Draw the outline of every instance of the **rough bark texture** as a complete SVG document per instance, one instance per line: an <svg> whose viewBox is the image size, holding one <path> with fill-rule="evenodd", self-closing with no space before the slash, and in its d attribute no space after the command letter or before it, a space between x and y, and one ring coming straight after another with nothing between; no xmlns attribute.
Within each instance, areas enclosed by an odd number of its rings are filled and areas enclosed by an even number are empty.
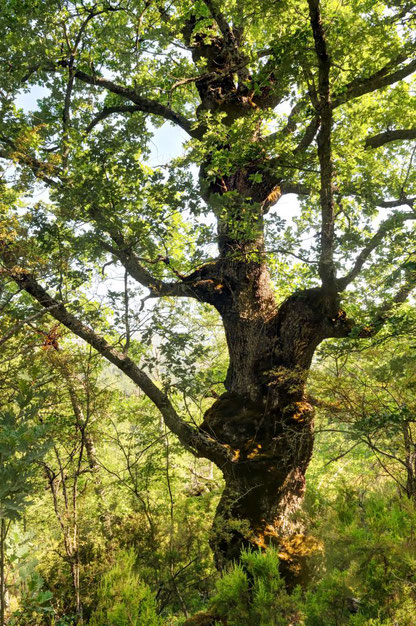
<svg viewBox="0 0 416 626"><path fill-rule="evenodd" d="M232 454L232 462L223 466L225 489L217 509L211 542L219 568L238 556L241 548L248 545L265 547L270 542L280 547L281 558L287 565L286 577L288 581L298 579L303 557L309 553L313 542L303 534L301 527L293 518L303 498L305 487L305 474L311 457L313 445L313 407L305 400L305 384L315 347L327 336L332 335L339 321L325 316L325 300L320 289L305 290L294 295L277 308L265 264L251 262L239 264L225 262L222 269L224 286L216 304L224 323L230 358L225 392L205 414L201 430L228 447ZM236 280L236 273L246 273Z"/></svg>

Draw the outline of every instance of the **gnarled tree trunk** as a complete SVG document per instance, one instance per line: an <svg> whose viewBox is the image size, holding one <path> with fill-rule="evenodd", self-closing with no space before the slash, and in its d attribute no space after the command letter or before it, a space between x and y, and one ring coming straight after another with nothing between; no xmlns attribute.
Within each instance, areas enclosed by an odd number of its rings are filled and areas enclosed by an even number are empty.
<svg viewBox="0 0 416 626"><path fill-rule="evenodd" d="M314 350L325 337L333 335L339 319L329 317L322 288L299 291L278 307L265 263L261 261L262 237L246 245L256 249L257 260L246 260L253 257L246 248L242 261L237 259L230 241L222 247L223 261L215 266L216 280L221 286L211 300L223 319L229 353L229 366L225 384L227 390L205 414L201 429L219 442L229 447L233 461L222 466L225 482L225 488L217 509L211 540L217 565L221 567L238 557L242 547L274 545L278 547L283 564L284 574L289 585L299 579L303 558L309 553L313 543L293 517L303 498L305 487L305 474L311 457L313 445L313 409L305 397L305 385Z"/></svg>

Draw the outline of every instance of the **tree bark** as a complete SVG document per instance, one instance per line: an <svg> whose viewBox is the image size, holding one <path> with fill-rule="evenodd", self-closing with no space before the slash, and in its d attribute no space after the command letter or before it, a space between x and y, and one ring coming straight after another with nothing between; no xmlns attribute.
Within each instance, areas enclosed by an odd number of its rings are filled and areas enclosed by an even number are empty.
<svg viewBox="0 0 416 626"><path fill-rule="evenodd" d="M241 548L249 546L263 548L270 544L279 548L282 572L289 587L300 581L303 575L305 558L313 548L313 540L305 535L301 523L294 518L301 503L305 489L305 475L313 450L313 408L305 399L305 384L315 349L325 337L332 336L342 317L330 318L326 308L328 300L322 288L299 291L278 307L272 290L266 265L261 261L237 261L231 256L228 262L226 253L219 273L222 277L223 288L212 303L219 311L223 321L229 352L229 367L225 383L226 391L205 414L201 430L229 448L232 454L232 462L221 466L225 481L225 489L218 506L212 530L211 543L217 566L222 569L230 561L238 559ZM258 251L261 243L257 240L254 247Z"/></svg>
<svg viewBox="0 0 416 626"><path fill-rule="evenodd" d="M3 626L5 625L5 602L6 604L5 595L5 550L6 528L6 523L4 518L1 518L0 529L0 625Z"/></svg>
<svg viewBox="0 0 416 626"><path fill-rule="evenodd" d="M402 428L405 452L405 459L404 463L406 468L406 496L416 504L416 445L413 438L412 427L412 422L404 422Z"/></svg>

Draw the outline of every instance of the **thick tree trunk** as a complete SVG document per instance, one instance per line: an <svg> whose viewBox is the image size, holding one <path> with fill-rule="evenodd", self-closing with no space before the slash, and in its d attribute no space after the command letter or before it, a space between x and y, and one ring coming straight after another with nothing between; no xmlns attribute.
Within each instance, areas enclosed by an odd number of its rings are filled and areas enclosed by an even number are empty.
<svg viewBox="0 0 416 626"><path fill-rule="evenodd" d="M313 450L313 407L305 400L305 385L314 351L333 323L324 313L325 300L320 289L305 290L292 296L278 308L272 291L266 266L258 263L240 265L234 261L222 269L223 280L229 289L225 304L220 299L215 303L222 317L228 345L230 361L225 385L227 390L206 413L200 428L231 449L234 462L223 467L225 489L217 509L211 541L217 565L221 568L230 561L238 559L242 547L275 545L279 550L283 574L289 586L301 580L305 556L311 552L313 541L304 534L300 522L294 518L305 492L305 475ZM234 275L245 273L236 280Z"/></svg>
<svg viewBox="0 0 416 626"><path fill-rule="evenodd" d="M281 559L287 566L284 573L288 584L301 575L302 558L308 553L310 542L303 534L303 528L294 516L302 501L305 488L305 475L313 450L313 410L306 401L292 402L281 409L267 410L267 394L260 403L254 402L247 396L228 393L223 395L205 417L204 428L219 439L231 447L233 452L233 464L224 470L225 488L217 509L211 541L217 565L220 569L232 560L237 560L242 547L263 547L273 545L279 549ZM221 428L217 422L222 418Z"/></svg>

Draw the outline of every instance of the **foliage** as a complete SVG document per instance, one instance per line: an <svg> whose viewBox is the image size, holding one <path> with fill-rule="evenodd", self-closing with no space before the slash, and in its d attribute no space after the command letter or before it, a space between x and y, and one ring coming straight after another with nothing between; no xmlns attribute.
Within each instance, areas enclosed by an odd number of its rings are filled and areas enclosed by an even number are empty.
<svg viewBox="0 0 416 626"><path fill-rule="evenodd" d="M44 581L36 572L32 572L31 577L25 583L25 589L21 596L20 603L21 608L11 614L10 625L29 624L35 626L50 623L54 615L54 609L51 601L53 597L52 592L44 589Z"/></svg>
<svg viewBox="0 0 416 626"><path fill-rule="evenodd" d="M136 558L134 552L121 552L117 557L115 564L106 572L98 589L97 605L91 616L89 623L95 626L101 626L105 624L112 624L116 626L158 626L162 623L157 615L155 599L150 590L138 577L134 570Z"/></svg>
<svg viewBox="0 0 416 626"><path fill-rule="evenodd" d="M244 624L251 626L286 626L297 622L299 617L300 589L289 595L285 588L285 584L279 573L279 562L278 555L272 548L264 552L242 551L240 563L236 565L217 582L215 595L212 600L214 612L220 616L229 626L237 626Z"/></svg>
<svg viewBox="0 0 416 626"><path fill-rule="evenodd" d="M416 502L416 471L414 313L405 303L416 283L415 174L415 13L413 3L400 0L281 0L4 0L0 19L0 512L7 596L7 619L46 623L177 622L210 603L229 624L309 623L410 624L414 603L414 506ZM317 407L317 450L308 475L309 501L298 522L308 523L325 546L325 556L310 559L314 578L305 592L286 593L274 553L244 552L239 563L218 582L208 548L209 526L223 486L222 476L245 487L232 501L240 516L217 515L220 540L257 533L257 523L281 525L274 515L288 499L299 502L312 445L312 404ZM269 470L274 471L276 501L266 508L272 519L248 518L253 490L271 484ZM30 530L31 565L14 558ZM305 385L315 349L326 339L307 391ZM230 414L209 410L225 397L233 400ZM5 538L6 518L19 539ZM174 154L164 158L166 136Z"/></svg>
<svg viewBox="0 0 416 626"><path fill-rule="evenodd" d="M33 420L45 402L45 394L35 394L26 380L20 378L17 393L8 399L7 406L3 404L0 415L0 517L12 521L19 519L22 515L33 487L36 465L44 456L48 446L47 435L47 428L43 425L36 424Z"/></svg>
<svg viewBox="0 0 416 626"><path fill-rule="evenodd" d="M403 493L414 499L416 495L414 448L416 439L414 394L415 384L415 353L408 334L413 332L414 322L414 313L409 307L380 334L377 340L370 342L366 348L352 351L343 344L326 346L318 365L313 371L310 389L313 394L319 388L321 421L318 430L319 444L322 448L322 459L326 456L327 463L336 462L337 458L343 459L349 451L365 463L391 476Z"/></svg>
<svg viewBox="0 0 416 626"><path fill-rule="evenodd" d="M323 623L328 624L391 624L398 623L410 626L413 622L416 609L416 598L414 582L416 574L415 546L416 514L410 502L399 498L388 487L374 492L364 492L340 485L340 489L333 500L328 500L325 506L320 505L319 517L314 517L315 532L325 541L325 558L319 565L316 582L307 591L305 605L306 625L317 626Z"/></svg>

